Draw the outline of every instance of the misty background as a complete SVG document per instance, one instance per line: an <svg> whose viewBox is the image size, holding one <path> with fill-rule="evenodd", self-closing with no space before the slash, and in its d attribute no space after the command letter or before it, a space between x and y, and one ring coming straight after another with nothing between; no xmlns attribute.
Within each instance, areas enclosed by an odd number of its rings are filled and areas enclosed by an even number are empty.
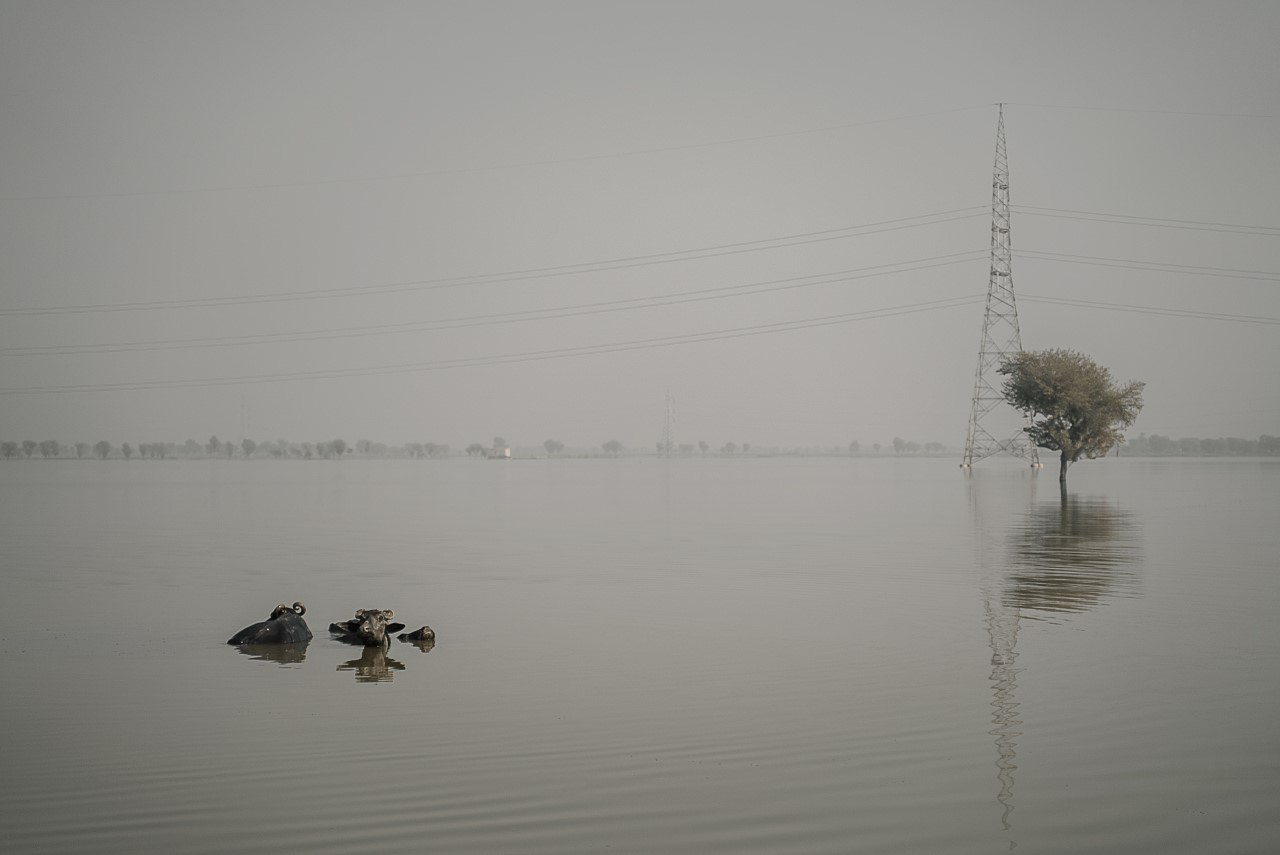
<svg viewBox="0 0 1280 855"><path fill-rule="evenodd" d="M1280 7L1273 3L784 3L3 3L0 24L0 437L78 441L343 438L466 444L502 436L510 443L650 447L662 434L668 390L675 403L674 441L799 446L919 440L964 443L987 281L996 102L1004 102L1011 176L1013 272L1025 348L1078 348L1125 380L1146 380L1146 407L1130 434L1256 437L1280 429L1280 166L1280 59L1274 50Z"/></svg>

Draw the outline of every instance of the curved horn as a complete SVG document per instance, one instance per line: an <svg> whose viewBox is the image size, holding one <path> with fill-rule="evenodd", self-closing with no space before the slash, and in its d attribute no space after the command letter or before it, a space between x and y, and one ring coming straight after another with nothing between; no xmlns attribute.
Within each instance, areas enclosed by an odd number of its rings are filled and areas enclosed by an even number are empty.
<svg viewBox="0 0 1280 855"><path fill-rule="evenodd" d="M290 609L283 603L279 603L272 611L271 618L273 619L277 617L284 612Z"/></svg>
<svg viewBox="0 0 1280 855"><path fill-rule="evenodd" d="M296 601L293 605L293 610L299 615L304 615L306 611L305 605L300 601Z"/></svg>
<svg viewBox="0 0 1280 855"><path fill-rule="evenodd" d="M389 620L394 617L394 612L390 609L385 609L384 614L385 618Z"/></svg>
<svg viewBox="0 0 1280 855"><path fill-rule="evenodd" d="M355 610L355 617L358 619L363 618L365 611L362 607Z"/></svg>

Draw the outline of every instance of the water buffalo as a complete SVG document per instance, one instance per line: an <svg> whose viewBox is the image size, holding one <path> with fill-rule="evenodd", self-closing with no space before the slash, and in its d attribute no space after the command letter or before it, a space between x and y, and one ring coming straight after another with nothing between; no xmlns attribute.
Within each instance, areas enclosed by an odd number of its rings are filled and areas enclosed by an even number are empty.
<svg viewBox="0 0 1280 855"><path fill-rule="evenodd" d="M422 643L435 641L436 635L433 629L428 626L424 626L419 629L409 633L399 634L398 639L403 642Z"/></svg>
<svg viewBox="0 0 1280 855"><path fill-rule="evenodd" d="M274 608L269 619L247 627L230 638L227 643L231 645L274 644L288 644L303 643L311 640L313 636L304 619L305 607L301 602L295 602L292 608L281 603Z"/></svg>
<svg viewBox="0 0 1280 855"><path fill-rule="evenodd" d="M387 647L390 643L390 634L405 629L404 624L390 622L395 613L389 609L357 609L353 619L338 623L332 623L328 629L341 640L370 647Z"/></svg>

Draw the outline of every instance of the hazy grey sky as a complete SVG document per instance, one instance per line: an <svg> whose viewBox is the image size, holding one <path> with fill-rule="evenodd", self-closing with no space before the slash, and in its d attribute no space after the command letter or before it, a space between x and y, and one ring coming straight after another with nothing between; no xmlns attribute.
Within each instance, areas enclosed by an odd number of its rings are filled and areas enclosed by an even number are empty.
<svg viewBox="0 0 1280 855"><path fill-rule="evenodd" d="M794 445L888 442L894 436L962 445L982 320L997 101L1004 101L1012 179L1014 270L1025 347L1076 347L1110 367L1118 378L1147 380L1147 407L1134 431L1205 436L1280 432L1280 3L840 3L0 2L0 437L114 442L248 437L470 443L501 435L514 444L651 445L661 434L666 389L676 399L676 441ZM657 340L716 331L733 337L660 348ZM842 321L763 335L757 327L812 319ZM529 357L567 347L596 351L560 360ZM11 395L10 390L67 386L83 391Z"/></svg>

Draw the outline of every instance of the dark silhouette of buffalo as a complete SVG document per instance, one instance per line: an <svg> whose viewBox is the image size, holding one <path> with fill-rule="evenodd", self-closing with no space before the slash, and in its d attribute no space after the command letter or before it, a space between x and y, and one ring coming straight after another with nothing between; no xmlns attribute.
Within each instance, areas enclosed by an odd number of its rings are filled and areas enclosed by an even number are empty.
<svg viewBox="0 0 1280 855"><path fill-rule="evenodd" d="M424 626L419 629L409 633L404 633L397 636L400 641L416 643L434 642L436 637L435 631L428 626Z"/></svg>
<svg viewBox="0 0 1280 855"><path fill-rule="evenodd" d="M306 610L302 602L295 602L292 608L281 603L274 608L269 619L247 627L230 638L227 643L231 645L287 644L305 643L313 638L312 634L303 617Z"/></svg>
<svg viewBox="0 0 1280 855"><path fill-rule="evenodd" d="M395 613L389 609L357 609L354 618L348 621L331 623L329 630L341 640L370 647L387 647L390 643L390 634L405 629L405 624L390 622Z"/></svg>

